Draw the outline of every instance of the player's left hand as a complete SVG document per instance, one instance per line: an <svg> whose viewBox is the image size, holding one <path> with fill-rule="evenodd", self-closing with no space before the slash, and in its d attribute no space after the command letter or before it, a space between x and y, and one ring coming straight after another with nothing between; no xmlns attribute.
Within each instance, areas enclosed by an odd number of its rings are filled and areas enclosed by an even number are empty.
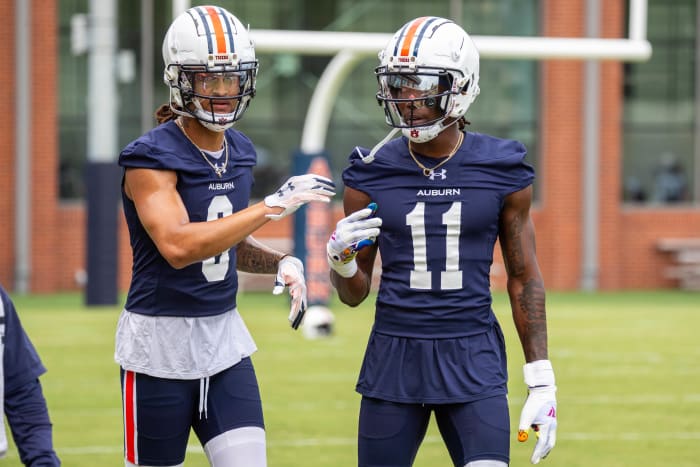
<svg viewBox="0 0 700 467"><path fill-rule="evenodd" d="M529 393L521 413L519 424L518 440L524 443L528 438L528 431L531 427L537 435L537 439L531 459L531 464L538 464L540 460L546 457L555 445L557 424L556 412L557 408L555 378L550 360L539 360L525 364L524 369L525 383L527 384Z"/></svg>
<svg viewBox="0 0 700 467"><path fill-rule="evenodd" d="M340 220L327 243L327 257L329 266L342 277L347 278L354 276L357 271L357 265L355 258L360 250L375 243L382 224L382 219L375 216L377 209L376 203L371 202L366 208L359 210Z"/></svg>
<svg viewBox="0 0 700 467"><path fill-rule="evenodd" d="M280 260L274 286L272 293L277 296L284 291L285 287L289 287L289 292L291 296L291 308L288 318L292 328L296 329L300 326L307 308L307 288L305 283L303 263L298 258L291 256L285 256Z"/></svg>

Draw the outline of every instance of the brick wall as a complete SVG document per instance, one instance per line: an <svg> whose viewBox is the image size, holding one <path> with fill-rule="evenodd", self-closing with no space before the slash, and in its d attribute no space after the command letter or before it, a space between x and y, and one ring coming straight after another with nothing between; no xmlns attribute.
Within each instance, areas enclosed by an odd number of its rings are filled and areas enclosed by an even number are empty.
<svg viewBox="0 0 700 467"><path fill-rule="evenodd" d="M58 231L57 186L58 149L57 134L57 99L55 83L58 75L57 64L58 57L56 20L57 14L55 2L41 2L41 9L33 2L31 20L31 43L32 69L31 96L15 95L14 66L15 46L15 30L13 21L8 21L0 30L0 51L10 65L5 67L5 85L1 87L0 93L5 111L0 116L0 193L0 208L5 220L0 223L0 281L9 288L13 287L15 262L15 199L17 188L15 177L15 153L16 149L15 132L15 108L17 99L30 108L30 122L31 153L19 156L30 158L31 210L30 216L33 228L29 239L31 254L30 274L30 290L40 292L57 290L61 273L56 253L61 248L56 235ZM6 18L15 18L14 1L2 0L0 4L0 13Z"/></svg>
<svg viewBox="0 0 700 467"><path fill-rule="evenodd" d="M582 150L583 62L571 60L541 61L542 78L540 91L541 99L541 131L542 151L538 177L542 188L540 201L536 206L535 226L537 230L538 259L547 287L557 289L573 289L577 287L581 260L581 197ZM543 17L543 35L555 37L581 37L584 33L584 0L572 0L565 2L551 1L545 2L546 8Z"/></svg>
<svg viewBox="0 0 700 467"><path fill-rule="evenodd" d="M31 290L39 292L50 292L56 290L62 274L61 264L56 253L62 249L63 245L57 241L58 225L58 180L57 93L56 79L47 78L58 76L57 62L58 58L57 2L35 2L32 11L32 29L38 33L32 33L32 56L44 55L41 59L32 61L32 74L35 78L32 82L32 171L32 185L37 187L32 192L32 222L34 227L31 236L32 252L31 271Z"/></svg>
<svg viewBox="0 0 700 467"><path fill-rule="evenodd" d="M12 287L14 279L14 270L15 258L14 254L15 198L14 174L16 169L14 163L15 141L14 111L15 105L14 86L4 84L0 89L0 100L3 104L6 111L0 113L0 177L0 211L3 215L0 225L0 283L7 287ZM13 21L7 21L0 30L0 56L6 57L4 62L8 63L8 57L14 57L15 42L14 37L15 33ZM0 1L0 16L4 18L14 18L14 2L8 1ZM6 67L4 83L14 83L14 78L12 74L13 66Z"/></svg>

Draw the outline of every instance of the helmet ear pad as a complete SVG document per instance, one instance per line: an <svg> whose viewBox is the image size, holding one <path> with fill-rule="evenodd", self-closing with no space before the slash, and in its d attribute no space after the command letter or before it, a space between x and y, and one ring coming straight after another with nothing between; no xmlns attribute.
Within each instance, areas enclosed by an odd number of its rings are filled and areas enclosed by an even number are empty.
<svg viewBox="0 0 700 467"><path fill-rule="evenodd" d="M168 67L166 66L163 77L165 84L169 86L170 94L171 107L173 103L176 107L182 108L183 106L182 97L180 91L179 86L177 86L178 80L178 67Z"/></svg>
<svg viewBox="0 0 700 467"><path fill-rule="evenodd" d="M181 96L184 104L189 103L193 99L194 95L193 85L194 81L194 77L193 73L185 72L181 72L179 80L179 87Z"/></svg>
<svg viewBox="0 0 700 467"><path fill-rule="evenodd" d="M464 116L469 107L474 101L480 92L480 89L476 81L473 76L469 77L461 77L454 82L453 89L457 92L452 95L452 101L451 109L448 109L447 116L458 119Z"/></svg>

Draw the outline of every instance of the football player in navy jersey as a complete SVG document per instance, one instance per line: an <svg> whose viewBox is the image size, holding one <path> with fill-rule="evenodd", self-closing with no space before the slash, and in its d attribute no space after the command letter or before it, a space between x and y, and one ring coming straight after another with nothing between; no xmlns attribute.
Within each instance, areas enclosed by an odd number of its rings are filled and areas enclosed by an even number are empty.
<svg viewBox="0 0 700 467"><path fill-rule="evenodd" d="M268 221L284 218L309 201L329 202L335 191L332 180L312 174L291 177L279 190L249 207L256 153L249 138L230 127L243 116L254 94L258 63L246 27L227 10L214 6L191 7L173 21L163 41L164 78L170 89L170 102L157 111L158 126L129 144L118 157L123 168L122 197L133 253L132 279L127 300L117 328L115 358L120 365L123 401L125 466L182 466L191 429L195 432L212 467L261 467L266 465L266 442L259 388L250 356L257 348L236 307L237 271L277 274L273 291L276 295L288 287L292 297L289 321L294 330L300 325L306 306L306 288L301 260L258 244L250 235Z"/></svg>
<svg viewBox="0 0 700 467"><path fill-rule="evenodd" d="M468 34L451 20L435 17L419 17L404 25L379 55L381 64L375 71L379 87L377 98L393 131L371 150L356 147L343 174L345 218L340 220L327 245L331 279L342 302L355 307L369 295L377 252L381 258L381 275L374 320L356 389L362 396L359 421L358 450L359 466L411 466L427 429L432 412L455 467L501 467L509 465L510 424L507 397L507 365L503 334L492 308L490 273L496 240L500 242L508 278L507 285L513 317L525 356L524 379L529 391L519 422L519 440L526 439L531 427L539 434L530 461L537 464L553 448L556 438L556 382L548 355L544 284L536 261L534 228L530 215L534 172L524 160L526 151L521 143L465 130L465 113L479 93L479 54ZM391 139L400 130L404 136Z"/></svg>
<svg viewBox="0 0 700 467"><path fill-rule="evenodd" d="M49 417L47 405L39 378L46 371L32 343L23 328L13 302L5 290L0 285L0 358L2 362L0 380L0 408L3 412L19 453L20 460L24 466L45 467L61 466L61 463L54 450L52 436L52 425ZM4 457L8 448L6 435L4 427L0 427L0 457Z"/></svg>

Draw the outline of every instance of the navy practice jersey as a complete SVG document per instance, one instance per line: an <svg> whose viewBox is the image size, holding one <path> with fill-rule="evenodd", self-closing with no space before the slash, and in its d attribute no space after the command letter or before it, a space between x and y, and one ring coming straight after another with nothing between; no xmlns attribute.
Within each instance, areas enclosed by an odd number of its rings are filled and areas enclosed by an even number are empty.
<svg viewBox="0 0 700 467"><path fill-rule="evenodd" d="M11 394L36 379L46 371L32 343L23 329L15 308L6 291L0 288L0 321L1 339L4 346L3 363L4 391L6 395Z"/></svg>
<svg viewBox="0 0 700 467"><path fill-rule="evenodd" d="M365 193L378 205L377 215L383 220L378 242L382 266L381 281L376 304L375 331L392 335L412 337L456 337L483 333L494 323L495 317L491 309L490 273L494 246L499 233L499 217L506 196L530 185L534 178L534 170L523 160L527 152L521 143L468 131L461 147L454 156L430 177L426 177L410 156L406 137L394 139L380 149L372 163L364 164L356 150L350 156L350 166L343 171L343 181L347 186ZM427 167L436 166L436 160L415 155ZM365 156L369 150L359 149Z"/></svg>
<svg viewBox="0 0 700 467"><path fill-rule="evenodd" d="M125 168L144 168L177 171L177 190L186 208L190 222L203 222L226 216L248 207L253 178L252 171L256 161L256 153L253 145L247 137L237 130L230 129L225 132L229 153L228 165L221 179L204 159L202 154L185 136L173 120L155 128L128 145L120 154L119 164ZM235 308L238 283L236 268L236 247L232 248L215 257L176 270L162 257L140 221L133 202L125 195L122 181L122 196L133 255L132 279L125 307L128 311L150 315L169 316L205 316L223 313ZM221 164L226 159L224 154L217 162Z"/></svg>

